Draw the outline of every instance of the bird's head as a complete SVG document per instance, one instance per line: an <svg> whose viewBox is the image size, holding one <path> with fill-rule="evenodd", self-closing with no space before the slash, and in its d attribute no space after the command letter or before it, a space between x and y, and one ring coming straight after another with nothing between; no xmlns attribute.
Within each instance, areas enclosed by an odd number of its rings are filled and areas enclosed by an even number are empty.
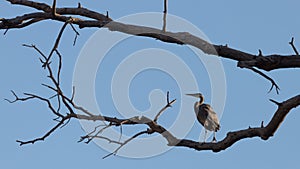
<svg viewBox="0 0 300 169"><path fill-rule="evenodd" d="M187 94L185 95L192 96L198 98L200 98L204 96L200 93L195 93L193 94Z"/></svg>
<svg viewBox="0 0 300 169"><path fill-rule="evenodd" d="M204 96L200 93L197 93L193 94L186 94L186 95L195 97L200 99L199 104L202 104L204 101Z"/></svg>

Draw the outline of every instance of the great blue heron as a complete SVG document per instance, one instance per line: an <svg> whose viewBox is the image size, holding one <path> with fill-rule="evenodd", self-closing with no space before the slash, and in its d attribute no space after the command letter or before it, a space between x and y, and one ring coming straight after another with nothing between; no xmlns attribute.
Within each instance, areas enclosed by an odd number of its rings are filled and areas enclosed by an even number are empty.
<svg viewBox="0 0 300 169"><path fill-rule="evenodd" d="M197 120L204 126L205 130L204 142L205 142L207 131L207 130L212 131L214 132L213 142L217 141L216 140L215 133L216 132L220 129L220 126L217 114L216 114L212 108L209 104L203 104L204 100L204 96L200 93L197 93L193 94L187 94L185 95L192 96L197 98L201 98L199 102L195 102L194 106L194 110L197 117Z"/></svg>

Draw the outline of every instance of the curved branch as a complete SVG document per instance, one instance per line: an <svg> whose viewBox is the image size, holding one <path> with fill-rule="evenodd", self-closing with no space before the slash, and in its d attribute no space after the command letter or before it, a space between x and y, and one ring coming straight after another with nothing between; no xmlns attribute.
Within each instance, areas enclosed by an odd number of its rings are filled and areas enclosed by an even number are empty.
<svg viewBox="0 0 300 169"><path fill-rule="evenodd" d="M271 82L271 87L268 93L270 93L275 86L276 93L279 94L279 90L280 90L279 86L277 84L273 79L262 72L252 67L247 67L247 68L260 75L266 79Z"/></svg>
<svg viewBox="0 0 300 169"><path fill-rule="evenodd" d="M285 101L277 104L278 108L274 115L270 121L267 126L263 127L264 126L253 128L248 128L248 129L231 132L228 132L226 137L222 140L216 143L203 143L191 140L185 139L179 139L174 136L166 129L148 118L144 116L140 118L136 117L129 119L113 119L103 116L104 121L113 122L117 124L128 124L132 125L137 124L146 124L150 128L152 132L160 133L168 142L168 146L173 146L188 147L199 151L204 150L211 150L214 152L218 152L226 149L234 144L239 141L243 139L255 137L259 137L264 140L266 140L273 136L284 120L290 111L300 105L300 95L298 95ZM89 119L94 117L82 116L76 118L80 119Z"/></svg>
<svg viewBox="0 0 300 169"><path fill-rule="evenodd" d="M200 49L205 53L237 61L239 67L256 67L260 69L268 71L285 68L300 68L300 55L279 55L275 54L262 57L256 57L255 55L230 48L226 46L212 44L187 32L179 32L175 33L171 32L165 32L158 29L148 27L125 24L113 21L107 16L91 10L82 7L70 8L56 8L57 15L53 16L51 8L49 5L32 1L16 0L6 0L14 4L16 4L30 7L38 10L42 10L43 12L32 13L10 19L0 19L0 29L7 29L25 27L24 21L35 19L33 23L43 20L48 20L48 19L66 22L71 18L62 15L74 15L93 19L91 20L86 20L78 18L73 18L71 23L78 25L80 28L91 27L96 27L100 28L105 27L112 31L117 31L128 34L153 38L160 40L164 42L182 44L190 45Z"/></svg>
<svg viewBox="0 0 300 169"><path fill-rule="evenodd" d="M224 46L220 45L215 45L208 42L187 32L166 32L153 28L126 24L112 21L108 16L83 8L80 5L76 8L56 8L53 0L53 8L46 4L22 0L6 0L13 4L17 4L34 8L42 12L31 13L10 19L0 18L0 29L8 29L25 27L32 24L40 21L49 19L59 21L65 23L52 50L60 57L59 53L56 49L62 33L67 23L78 25L81 28L90 27L107 28L112 31L117 31L132 35L148 37L154 38L165 42L172 43L191 45L198 48L207 54L215 55L233 60L238 61L238 66L242 68L249 68L256 72L254 67L268 71L276 69L300 67L300 55L295 51L296 55L283 56L281 55L257 56ZM112 117L97 115L93 115L83 108L76 105L73 101L74 94L71 99L65 96L60 87L59 81L59 77L61 66L59 66L58 74L56 80L49 64L51 58L46 56L33 45L24 45L33 48L39 52L46 62L45 66L49 73L50 78L55 87L48 87L57 92L55 96L62 100L64 106L70 112L64 116L59 114L60 106L57 112L55 111L49 100L39 96L27 94L28 98L20 98L13 92L12 92L15 97L14 101L6 100L12 103L16 101L25 101L30 99L37 98L48 103L48 107L52 110L54 114L62 118L56 125L43 136L30 141L17 141L22 145L44 140L60 127L63 126L64 122L74 118L82 120L101 121L109 122L111 126L130 125L147 125L149 130L138 133L121 145L120 148L131 140L140 135L145 134L159 133L167 140L169 146L180 146L192 148L196 150L210 150L217 152L224 150L240 140L247 138L258 137L265 140L273 136L289 112L294 108L300 105L300 94L281 103L271 100L279 107L268 124L264 126L237 131L232 132L228 132L226 137L222 140L216 143L201 143L191 140L177 138L165 128L157 123L157 119L166 108L170 107L175 100L170 102L167 98L167 104L158 114L153 120L144 116L140 117L133 117L129 119L120 119ZM85 20L80 18L76 18L63 15L74 15L91 19L92 20ZM78 109L85 113L84 115L75 113L72 109ZM294 47L293 40L289 43ZM276 82L270 80L276 87ZM260 74L268 79L268 77ZM96 134L94 138L99 136ZM115 154L118 150L111 154Z"/></svg>
<svg viewBox="0 0 300 169"><path fill-rule="evenodd" d="M33 144L38 141L43 141L53 133L60 127L63 126L64 122L69 120L73 117L70 114L66 116L59 121L59 123L58 123L44 135L41 137L28 141L24 141L16 140L16 143L17 141L20 145L21 146L27 144Z"/></svg>
<svg viewBox="0 0 300 169"><path fill-rule="evenodd" d="M104 159L112 155L116 155L119 150L128 143L139 136L145 134L149 134L147 130L145 131L143 131L136 134L127 140L123 143L121 143L119 147L113 152L103 157L102 159Z"/></svg>
<svg viewBox="0 0 300 169"><path fill-rule="evenodd" d="M130 125L134 125L145 124L151 129L147 131L148 134L157 133L161 134L168 142L168 146L179 146L192 148L199 151L202 150L211 150L214 152L218 152L226 149L231 146L235 143L243 139L255 137L259 137L264 140L266 140L273 136L282 123L289 112L294 108L300 105L300 94L281 103L271 100L273 102L278 106L277 110L270 121L265 128L262 124L261 127L251 128L246 129L232 132L228 132L226 137L222 140L216 143L203 143L191 140L185 139L178 139L162 126L158 124L154 121L144 116L140 117L136 116L128 119L120 119L106 116L96 115L84 115L72 113L65 115L59 123L42 137L29 141L17 141L22 145L31 143L35 143L37 141L42 141L55 131L59 126L63 125L64 121L74 118L82 120L101 121L105 121L110 123L109 127L110 126ZM97 135L92 138L97 138L99 134L95 134Z"/></svg>
<svg viewBox="0 0 300 169"><path fill-rule="evenodd" d="M266 127L251 128L243 130L233 132L229 132L225 138L221 141L217 143L208 143L200 144L196 142L189 140L181 140L177 145L177 146L181 146L188 147L198 150L211 150L215 152L220 152L218 151L224 150L232 145L238 141L246 138L259 137L264 140L266 140L272 136L274 135L274 134L280 126L284 119L290 111L300 105L300 95L298 95L285 101L279 104L278 103L278 108L271 120Z"/></svg>

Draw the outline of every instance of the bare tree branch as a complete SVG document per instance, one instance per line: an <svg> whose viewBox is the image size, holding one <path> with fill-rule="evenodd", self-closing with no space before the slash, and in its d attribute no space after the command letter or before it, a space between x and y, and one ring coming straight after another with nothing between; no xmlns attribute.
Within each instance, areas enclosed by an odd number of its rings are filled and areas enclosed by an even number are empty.
<svg viewBox="0 0 300 169"><path fill-rule="evenodd" d="M65 22L60 31L57 37L54 45L49 55L46 59L44 63L43 67L46 68L46 66L51 58L54 52L56 51L56 53L60 54L57 52L57 50L60 40L65 29L68 23L69 22ZM59 79L58 80L59 82Z"/></svg>
<svg viewBox="0 0 300 169"><path fill-rule="evenodd" d="M82 7L80 3L76 8L56 8L56 0L53 0L52 7L44 3L24 0L6 0L11 3L25 6L39 10L39 12L30 13L9 19L0 18L0 29L4 29L6 33L9 29L26 27L32 24L45 20L53 20L65 23L61 28L49 55L46 55L34 45L23 45L23 46L32 48L40 54L40 60L48 73L48 77L51 81L52 85L42 84L56 94L50 96L50 98L28 93L23 94L27 97L22 98L17 96L15 92L11 91L15 99L13 100L4 99L10 103L14 103L18 101L26 101L36 99L46 102L52 113L57 116L56 121L58 122L55 126L42 136L28 141L16 140L21 146L27 144L33 144L38 141L43 141L59 128L64 126L73 118L79 120L99 121L109 123L98 131L100 126L85 136L81 137L80 141L87 139L86 144L95 139L103 139L120 146L113 152L103 158L117 154L120 149L128 143L140 135L158 133L167 140L169 146L179 146L191 148L198 150L210 150L214 152L218 152L226 149L242 139L257 137L266 140L273 136L284 120L288 113L293 109L300 105L300 94L280 103L271 99L270 101L276 104L278 107L270 121L265 127L263 121L259 127L251 128L227 133L226 137L221 141L214 143L200 143L196 141L185 139L180 139L156 122L162 113L176 101L176 99L169 101L169 91L167 94L167 103L157 114L153 120L144 116L140 117L136 116L131 118L125 119L99 115L95 115L83 107L76 105L74 101L75 87L73 87L71 98L66 95L61 88L61 84L62 56L58 50L62 34L69 23L76 34L74 45L79 34L73 25L77 25L81 28L92 27L103 28L128 34L153 38L160 40L164 42L189 45L196 47L207 54L219 56L237 61L240 68L247 68L259 74L271 82L272 86L270 90L275 86L277 94L279 88L273 79L257 69L268 71L285 68L300 68L300 56L294 44L294 37L290 43L296 55L273 55L263 56L261 49L258 56L230 48L226 46L212 44L187 32L169 32L149 27L125 24L113 21L106 15L101 14ZM137 133L130 138L123 142L115 141L111 139L100 135L105 130L110 127L124 126L122 125L145 125L149 129ZM57 70L53 71L50 65L54 53L58 56ZM167 14L167 0L164 0L164 13ZM63 106L68 112L64 115L60 112ZM52 98L57 98L58 105L52 103ZM75 110L78 110L83 114L75 113ZM88 20L82 19L82 17L88 18Z"/></svg>
<svg viewBox="0 0 300 169"><path fill-rule="evenodd" d="M103 159L104 159L112 155L116 155L119 150L128 143L137 137L141 135L149 133L148 132L148 130L144 131L143 131L136 134L127 140L123 143L113 152L103 157Z"/></svg>
<svg viewBox="0 0 300 169"><path fill-rule="evenodd" d="M121 119L104 116L95 115L91 116L82 115L78 114L69 114L62 119L57 125L42 137L29 141L24 142L22 141L17 141L22 145L36 142L37 141L42 141L58 128L58 127L62 125L64 121L71 118L75 118L83 120L102 121L110 122L111 125L119 126L120 125L130 125L145 124L151 129L146 132L145 130L142 134L149 133L147 134L157 133L161 134L168 142L168 146L182 146L192 148L199 151L202 150L211 150L217 152L224 150L240 140L247 138L258 137L266 141L269 137L273 136L285 118L288 113L294 108L300 105L300 94L281 103L276 103L278 106L278 108L274 115L266 127L248 128L248 129L232 132L227 133L227 136L222 140L216 143L200 143L196 141L184 139L179 139L174 136L168 131L163 127L155 122L144 116L140 117L135 117L128 119ZM142 133L138 134L131 138L131 139L124 142L121 147ZM97 134L92 138L104 138L99 136ZM115 154L119 149L118 149L111 154Z"/></svg>
<svg viewBox="0 0 300 169"><path fill-rule="evenodd" d="M199 151L204 150L210 150L214 152L218 152L226 149L231 146L235 143L243 139L255 137L259 137L264 140L266 140L273 136L282 123L289 112L293 109L300 105L300 95L291 98L279 104L278 108L269 123L264 127L260 126L260 127L246 129L232 132L228 132L226 137L222 140L216 143L200 143L196 141L184 139L179 139L174 136L163 127L151 120L146 117L141 117L139 121L137 117L134 121L127 119L113 119L114 124L119 124L126 121L125 125L128 124L132 125L133 124L146 124L150 129L153 132L161 134L168 142L168 146L176 146L187 147L192 148ZM103 116L103 119L108 122L112 122L110 118ZM91 118L86 116L82 116L77 119L86 119ZM144 122L148 120L148 122Z"/></svg>
<svg viewBox="0 0 300 169"><path fill-rule="evenodd" d="M16 140L16 142L20 143L20 146L27 144L33 144L38 141L43 141L48 137L60 127L64 124L65 121L70 119L73 116L68 115L66 116L56 125L43 136L29 141L24 141Z"/></svg>
<svg viewBox="0 0 300 169"><path fill-rule="evenodd" d="M249 69L256 73L260 75L271 82L272 85L269 91L269 94L271 92L274 86L275 86L276 92L278 95L279 93L280 88L279 87L274 80L265 74L258 70L252 67L247 68Z"/></svg>
<svg viewBox="0 0 300 169"><path fill-rule="evenodd" d="M75 37L73 42L73 46L75 46L77 39L80 34L79 33L73 25L71 22L70 24L72 28L75 33Z"/></svg>
<svg viewBox="0 0 300 169"><path fill-rule="evenodd" d="M57 129L64 124L65 121L70 119L71 117L69 116L64 117L56 126L55 126L50 130L43 136L35 139L33 140L27 141L23 141L17 140L16 142L20 143L20 146L27 144L33 144L38 141L43 141L48 137Z"/></svg>
<svg viewBox="0 0 300 169"><path fill-rule="evenodd" d="M141 26L125 24L113 21L105 15L83 8L57 8L56 13L60 15L53 16L48 14L53 11L50 6L42 3L37 3L32 1L26 2L16 0L12 1L10 0L11 3L28 6L40 10L44 11L44 13L32 13L10 19L1 18L0 29L5 29L18 28L23 25L23 22L27 20L38 21L49 19L61 21L65 23L58 36L53 48L45 62L43 68L47 64L53 53L57 47L61 36L68 22L72 27L76 34L73 44L75 44L77 37L79 34L74 28L72 24L77 24L80 28L89 27L105 27L112 31L117 31L132 35L149 37L170 43L184 44L191 45L198 48L207 54L220 56L226 58L238 61L238 67L244 68L245 67L261 75L272 83L271 91L275 85L276 93L279 93L279 88L275 81L260 71L253 67L267 71L285 68L300 68L300 57L293 43L293 38L290 43L295 51L296 55L283 56L281 55L271 55L263 57L261 50L258 57L254 55L230 48L228 46L216 45L210 43L200 38L185 32L181 32L175 33L163 31L153 28ZM85 20L68 16L62 16L65 15L74 15L87 17L95 20ZM164 2L164 24L166 24L167 2L166 0ZM35 23L34 21L29 23Z"/></svg>
<svg viewBox="0 0 300 169"><path fill-rule="evenodd" d="M167 0L164 0L164 4L163 19L163 26L162 31L165 32L166 32L167 20L167 2L168 4Z"/></svg>
<svg viewBox="0 0 300 169"><path fill-rule="evenodd" d="M55 16L56 14L56 0L53 0L52 11L52 15Z"/></svg>
<svg viewBox="0 0 300 169"><path fill-rule="evenodd" d="M14 103L18 101L25 101L35 98L31 96L32 97L21 98L20 99L12 89L11 92L14 96L16 98L14 100L4 99L5 100L10 103Z"/></svg>
<svg viewBox="0 0 300 169"><path fill-rule="evenodd" d="M112 124L108 124L110 125L107 125L101 129L94 135L91 135L95 132L92 132L86 136L89 136L87 138L89 139L84 143L88 143L87 144L95 138L99 136L103 131L112 126Z"/></svg>
<svg viewBox="0 0 300 169"><path fill-rule="evenodd" d="M167 13L167 8L168 0L164 0L164 9L163 13Z"/></svg>
<svg viewBox="0 0 300 169"><path fill-rule="evenodd" d="M166 106L163 107L158 113L155 117L153 121L156 122L157 122L158 119L165 110L169 107L171 107L171 105L177 100L175 99L170 102L169 99L169 92L167 92L167 102Z"/></svg>
<svg viewBox="0 0 300 169"><path fill-rule="evenodd" d="M292 47L296 55L299 56L299 53L297 49L294 44L294 37L292 37L291 41L289 43Z"/></svg>
<svg viewBox="0 0 300 169"><path fill-rule="evenodd" d="M25 21L33 19L47 20L50 19L65 22L69 21L71 18L63 15L75 15L90 18L93 20L86 20L73 17L70 23L78 25L80 28L91 27L98 27L100 28L105 27L112 31L117 31L133 35L149 37L157 39L165 42L172 43L191 45L198 48L207 54L215 55L237 61L242 67L247 67L242 65L246 65L252 67L256 67L260 69L268 71L285 68L300 68L300 55L270 55L266 56L262 59L254 55L230 48L226 46L210 44L210 43L200 38L185 32L171 33L173 32L163 32L160 30L153 28L141 26L125 24L113 21L104 15L84 8L56 8L56 13L59 14L54 17L51 13L51 8L49 5L32 1L14 0L7 0L13 4L17 4L34 8L38 10L42 10L43 12L32 13L10 19L2 19L0 23L0 29L7 29L18 28Z"/></svg>

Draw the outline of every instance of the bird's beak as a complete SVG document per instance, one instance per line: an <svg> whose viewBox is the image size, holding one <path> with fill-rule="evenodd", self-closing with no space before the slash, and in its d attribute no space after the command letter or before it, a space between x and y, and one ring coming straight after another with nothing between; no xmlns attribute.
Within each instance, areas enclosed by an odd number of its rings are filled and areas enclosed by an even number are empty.
<svg viewBox="0 0 300 169"><path fill-rule="evenodd" d="M192 96L197 98L201 98L199 97L203 94L199 93L194 93L196 94L187 94L185 95Z"/></svg>

